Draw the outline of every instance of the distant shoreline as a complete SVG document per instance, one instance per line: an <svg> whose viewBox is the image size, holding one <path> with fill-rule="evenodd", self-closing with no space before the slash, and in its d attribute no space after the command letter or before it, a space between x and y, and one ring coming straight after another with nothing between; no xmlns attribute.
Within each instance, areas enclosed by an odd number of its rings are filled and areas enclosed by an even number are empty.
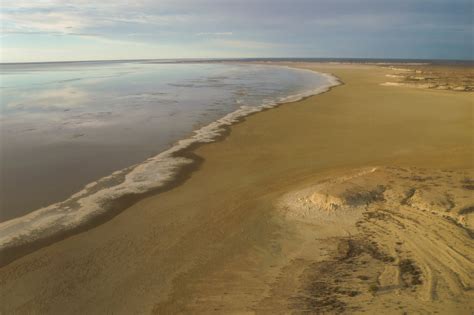
<svg viewBox="0 0 474 315"><path fill-rule="evenodd" d="M423 59L383 58L313 58L309 57L293 58L280 58L276 57L274 58L257 57L253 58L185 58L171 59L167 58L161 59L135 59L113 60L79 60L57 61L40 61L18 62L0 62L0 66L21 65L50 64L63 64L86 63L122 63L133 62L172 63L181 62L185 63L230 62L329 62L344 63L367 64L423 64L456 65L463 65L474 66L474 60L452 59Z"/></svg>

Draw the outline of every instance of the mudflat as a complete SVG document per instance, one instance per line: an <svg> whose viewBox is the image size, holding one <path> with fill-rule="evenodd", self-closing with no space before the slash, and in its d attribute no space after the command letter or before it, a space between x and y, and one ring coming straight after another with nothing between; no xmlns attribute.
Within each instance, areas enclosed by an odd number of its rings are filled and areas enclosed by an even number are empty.
<svg viewBox="0 0 474 315"><path fill-rule="evenodd" d="M369 65L300 63L284 64L334 74L344 83L328 92L253 115L231 127L228 137L194 149L198 166L184 183L165 192L143 199L102 225L55 243L14 261L0 269L0 310L4 313L214 313L362 312L471 314L474 310L473 282L474 264L473 231L474 183L473 102L471 92L382 85L394 69Z"/></svg>

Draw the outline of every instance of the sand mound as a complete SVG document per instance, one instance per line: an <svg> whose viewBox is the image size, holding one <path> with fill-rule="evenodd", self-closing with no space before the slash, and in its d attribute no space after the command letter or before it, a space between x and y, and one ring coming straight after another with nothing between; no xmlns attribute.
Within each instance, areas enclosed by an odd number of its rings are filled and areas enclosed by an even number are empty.
<svg viewBox="0 0 474 315"><path fill-rule="evenodd" d="M312 268L307 270L303 279L303 290L307 295L314 296L318 306L324 300L331 300L330 307L317 309L323 312L339 312L350 309L376 313L386 310L430 313L436 310L442 313L468 314L473 311L474 273L474 232L472 228L474 211L474 196L472 192L473 172L391 168L378 168L359 172L344 178L331 179L308 188L288 194L282 198L279 209L288 219L314 225L314 236L321 238L321 229L334 231L327 240L339 239L339 250L331 260L314 264ZM301 298L297 307L304 308L308 300ZM315 284L328 292L314 291Z"/></svg>
<svg viewBox="0 0 474 315"><path fill-rule="evenodd" d="M375 202L384 200L384 196L383 194L385 189L383 186L371 187L363 187L349 183L345 184L340 184L336 186L330 186L328 191L321 192L321 191L314 192L309 198L315 207L328 211L330 211L347 208L352 208L369 204Z"/></svg>
<svg viewBox="0 0 474 315"><path fill-rule="evenodd" d="M281 208L286 209L285 215L289 217L304 219L313 219L345 214L348 212L358 213L356 212L372 203L384 201L385 186L366 182L365 174L376 172L377 168L369 168L341 178L332 179L300 191L290 193L283 198L280 205Z"/></svg>

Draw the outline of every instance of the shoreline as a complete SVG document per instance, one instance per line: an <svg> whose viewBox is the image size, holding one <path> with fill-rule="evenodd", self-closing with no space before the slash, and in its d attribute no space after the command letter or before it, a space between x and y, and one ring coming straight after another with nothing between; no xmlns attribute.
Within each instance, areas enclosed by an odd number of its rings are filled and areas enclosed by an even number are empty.
<svg viewBox="0 0 474 315"><path fill-rule="evenodd" d="M56 68L43 65L36 69L18 67L5 74L6 89L4 103L10 107L5 113L1 167L3 188L0 192L0 223L66 200L81 190L88 194L97 179L103 187L120 184L128 167L137 165L168 149L178 141L190 137L194 131L213 122L244 105L255 107L277 101L281 103L286 96L304 94L326 83L325 77L311 72L272 66L217 64L135 64L124 63L108 67L103 64L95 66L83 65ZM42 97L43 93L55 89L47 85L36 85L39 99L35 106L41 111L36 118L29 114L33 111L35 94L30 94L21 87L8 82L20 74L36 76L37 80L58 80L57 88L64 92L62 106L53 105L57 101ZM159 176L143 174L142 178L151 182L160 181ZM68 77L80 76L74 81L60 81L61 72ZM93 81L100 72L107 72L107 76L100 79L96 86ZM34 164L28 157L31 150L36 154ZM54 113L62 118L56 121L47 111ZM176 74L171 77L163 76L168 70ZM110 174L114 174L105 182L99 179L107 178ZM114 91L116 85L124 87ZM146 81L147 76L155 78ZM82 169L78 174L74 169ZM32 103L25 106L19 103ZM66 171L54 172L58 169Z"/></svg>
<svg viewBox="0 0 474 315"><path fill-rule="evenodd" d="M196 147L193 152L201 161L182 183L169 190L142 199L103 224L45 247L0 268L2 312L82 313L220 313L365 312L472 313L472 281L468 277L474 270L471 235L456 224L473 228L472 198L469 193L474 188L472 126L473 101L464 93L379 86L388 70L375 66L312 64L289 64L334 74L345 83L330 91L286 106L279 106L259 115L248 115L242 122L228 126L228 134L219 141Z"/></svg>
<svg viewBox="0 0 474 315"><path fill-rule="evenodd" d="M137 167L144 165L150 160L158 158L162 155L168 155L162 159L172 159L176 163L169 178L144 192L135 193L129 192L106 201L102 204L96 204L101 208L100 211L89 213L90 218L86 218L71 227L64 228L53 232L48 232L49 226L43 228L46 233L40 232L32 241L28 236L18 235L9 236L13 243L7 241L0 245L0 268L25 255L79 233L83 233L108 221L138 201L174 188L185 182L204 160L193 152L201 146L210 143L222 141L230 134L231 126L244 122L247 117L285 105L290 105L321 94L329 92L335 87L343 84L339 77L329 73L324 73L306 69L301 69L280 65L258 64L273 67L281 67L301 71L314 72L327 78L327 84L312 91L307 96L290 95L285 98L298 98L293 100L261 105L255 108L248 108L249 112L245 112L245 106L231 112L211 123L191 132L190 136L180 140L164 151L138 164L134 165L88 184L81 190L65 200L33 211L23 216L0 223L0 236L3 229L7 230L16 223L21 226L23 220L29 216L33 216L54 207L65 208L64 212L68 208L67 204L72 202L74 204L80 203L82 199L74 200L74 196L81 194L91 185L98 183L118 173L124 174L125 177ZM210 129L202 139L198 137L205 129ZM37 233L34 229L32 233Z"/></svg>

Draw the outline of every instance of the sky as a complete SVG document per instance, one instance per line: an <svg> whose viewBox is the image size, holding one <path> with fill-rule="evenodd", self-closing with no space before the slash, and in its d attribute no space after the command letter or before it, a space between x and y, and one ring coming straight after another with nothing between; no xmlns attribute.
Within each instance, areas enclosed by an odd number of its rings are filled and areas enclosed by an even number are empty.
<svg viewBox="0 0 474 315"><path fill-rule="evenodd" d="M474 33L473 0L128 0L0 0L0 20L2 30L0 36L0 61L5 62L129 59L288 57L377 58L440 59L473 59Z"/></svg>

